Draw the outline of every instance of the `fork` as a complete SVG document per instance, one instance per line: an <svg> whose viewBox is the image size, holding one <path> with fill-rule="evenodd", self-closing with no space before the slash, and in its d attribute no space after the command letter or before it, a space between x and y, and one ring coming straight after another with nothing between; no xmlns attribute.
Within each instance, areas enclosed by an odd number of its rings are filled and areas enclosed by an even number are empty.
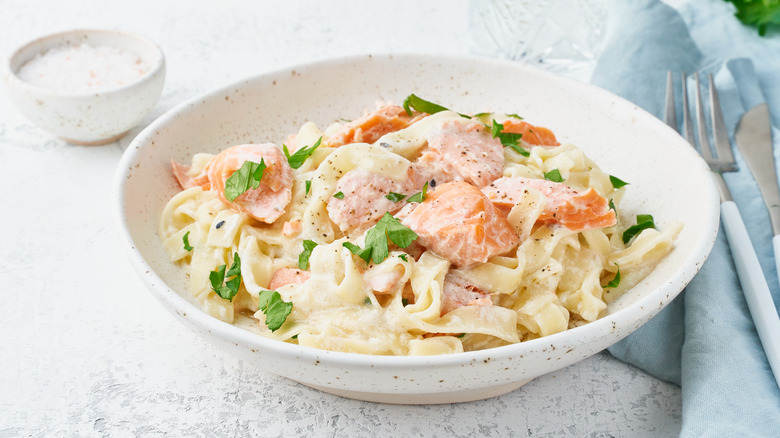
<svg viewBox="0 0 780 438"><path fill-rule="evenodd" d="M721 218L747 303L762 345L778 386L780 386L780 319L776 311L767 283L739 211L722 176L722 172L736 171L737 169L712 75L708 75L712 132L716 155L712 153L700 90L699 73L694 74L696 88L694 93L698 135L698 148L690 115L686 85L686 74L682 73L682 89L683 133L686 139L701 155L710 168L720 193L721 203ZM668 72L666 94L665 121L671 128L678 130L675 104L672 72Z"/></svg>

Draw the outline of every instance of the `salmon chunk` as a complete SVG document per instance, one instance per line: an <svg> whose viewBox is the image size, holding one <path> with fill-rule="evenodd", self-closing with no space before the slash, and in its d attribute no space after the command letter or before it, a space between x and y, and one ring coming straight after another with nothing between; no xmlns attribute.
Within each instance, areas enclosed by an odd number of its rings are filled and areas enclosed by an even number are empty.
<svg viewBox="0 0 780 438"><path fill-rule="evenodd" d="M403 129L424 117L426 115L419 113L415 113L410 117L402 107L395 105L385 105L375 111L344 125L330 138L325 141L324 145L330 147L337 147L345 144L358 143L374 143L383 135Z"/></svg>
<svg viewBox="0 0 780 438"><path fill-rule="evenodd" d="M433 193L429 193L424 201L403 219L402 223L417 233L419 243L451 262L454 266L465 267L485 262L491 257L508 252L518 244L519 238L511 225L504 216L479 189L465 182L452 182L438 185Z"/></svg>
<svg viewBox="0 0 780 438"><path fill-rule="evenodd" d="M460 307L469 305L486 306L492 306L493 304L489 293L482 290L471 284L459 276L449 273L445 276L442 294L441 316Z"/></svg>
<svg viewBox="0 0 780 438"><path fill-rule="evenodd" d="M210 190L210 183L208 177L208 165L199 175L192 175L191 166L179 163L171 159L171 165L173 174L180 186L184 189L199 186L205 191Z"/></svg>
<svg viewBox="0 0 780 438"><path fill-rule="evenodd" d="M570 188L564 184L545 180L520 177L501 177L482 190L493 203L504 211L508 211L517 203L524 191L530 189L540 192L546 199L546 203L543 213L539 216L538 221L549 223L557 223L573 231L579 231L607 227L615 225L617 221L615 211L609 207L608 200L600 195L592 187L582 193Z"/></svg>
<svg viewBox="0 0 780 438"><path fill-rule="evenodd" d="M464 119L453 121L444 122L439 130L432 132L427 139L427 148L423 150L418 162L424 168L432 169L429 179L433 178L439 183L451 181L465 181L479 187L483 187L502 175L504 163L503 146L498 138L493 138L490 131L481 123Z"/></svg>
<svg viewBox="0 0 780 438"><path fill-rule="evenodd" d="M269 283L268 288L270 290L276 290L281 287L291 284L299 284L303 283L311 277L311 272L292 268L281 268L274 273Z"/></svg>
<svg viewBox="0 0 780 438"><path fill-rule="evenodd" d="M343 232L347 232L372 227L387 212L394 213L401 209L407 203L403 201L394 201L385 197L391 193L397 193L406 197L413 193L414 187L406 181L396 181L386 176L377 174L361 169L353 169L344 174L336 184L335 193L342 195L329 197L327 208L329 217Z"/></svg>
<svg viewBox="0 0 780 438"><path fill-rule="evenodd" d="M216 191L221 200L232 209L241 213L245 213L261 222L272 223L283 214L292 197L293 172L281 150L273 144L249 144L230 147L214 157L209 164L208 177L212 189ZM228 200L224 192L227 179L235 173L247 161L258 163L263 162L266 166L258 188L247 190L232 201Z"/></svg>
<svg viewBox="0 0 780 438"><path fill-rule="evenodd" d="M546 128L532 125L524 121L520 120L509 119L503 123L504 128L501 132L522 134L521 140L531 145L546 146L557 146L560 144L552 131Z"/></svg>

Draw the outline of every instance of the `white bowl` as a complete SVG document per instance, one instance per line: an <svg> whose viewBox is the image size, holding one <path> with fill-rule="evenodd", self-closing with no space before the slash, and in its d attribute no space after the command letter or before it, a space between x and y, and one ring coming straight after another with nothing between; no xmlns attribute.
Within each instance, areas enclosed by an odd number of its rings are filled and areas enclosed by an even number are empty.
<svg viewBox="0 0 780 438"><path fill-rule="evenodd" d="M494 60L432 56L383 55L354 57L311 64L254 77L185 102L158 119L132 142L120 163L115 181L116 210L121 239L134 268L152 293L180 320L209 340L244 359L275 373L328 392L364 400L399 403L441 403L481 399L511 391L529 380L591 356L630 334L668 304L694 276L710 251L717 231L719 214L718 196L705 163L676 132L634 105L603 90L522 65ZM647 278L610 305L605 317L583 326L532 341L487 350L431 357L386 357L324 351L271 340L205 315L190 297L184 272L169 260L155 231L165 203L180 190L170 172L170 159L186 163L195 152L215 152L235 144L272 141L279 143L307 120L324 127L340 117L353 118L372 108L375 100L399 102L411 92L461 112L493 111L522 114L534 123L551 128L561 140L578 145L606 171L632 183L620 206L627 214L652 213L660 228L674 221L685 222L674 249Z"/></svg>
<svg viewBox="0 0 780 438"><path fill-rule="evenodd" d="M142 120L154 106L160 97L165 77L165 58L159 47L147 39L124 32L109 30L72 30L42 37L26 44L15 51L4 65L3 79L7 87L10 98L21 113L39 127L70 143L90 145L104 144L119 139ZM17 73L22 66L36 56L56 47L83 44L94 46L106 46L123 50L136 54L146 61L150 67L149 71L131 83L102 91L80 92L76 93L49 89L33 85L22 80Z"/></svg>

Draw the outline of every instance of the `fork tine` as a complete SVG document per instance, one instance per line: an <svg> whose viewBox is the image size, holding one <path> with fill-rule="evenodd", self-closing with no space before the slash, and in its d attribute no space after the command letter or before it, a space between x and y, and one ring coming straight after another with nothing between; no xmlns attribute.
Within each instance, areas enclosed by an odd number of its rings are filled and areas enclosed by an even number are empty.
<svg viewBox="0 0 780 438"><path fill-rule="evenodd" d="M686 81L686 75L684 71L681 76L682 109L683 113L684 136L691 146L695 149L697 149L690 114L688 100L688 95Z"/></svg>
<svg viewBox="0 0 780 438"><path fill-rule="evenodd" d="M710 101L711 113L711 120L713 128L713 140L715 144L717 156L719 160L732 163L735 161L725 124L716 88L714 82L712 74L708 74Z"/></svg>
<svg viewBox="0 0 780 438"><path fill-rule="evenodd" d="M665 123L676 131L678 130L678 127L676 113L674 91L674 85L673 81L672 72L668 70L667 75L666 97L665 110Z"/></svg>
<svg viewBox="0 0 780 438"><path fill-rule="evenodd" d="M697 123L698 127L699 146L700 152L706 161L713 161L712 151L710 146L709 137L707 133L707 127L701 95L699 75L697 71L694 75L696 88L694 91L696 110Z"/></svg>

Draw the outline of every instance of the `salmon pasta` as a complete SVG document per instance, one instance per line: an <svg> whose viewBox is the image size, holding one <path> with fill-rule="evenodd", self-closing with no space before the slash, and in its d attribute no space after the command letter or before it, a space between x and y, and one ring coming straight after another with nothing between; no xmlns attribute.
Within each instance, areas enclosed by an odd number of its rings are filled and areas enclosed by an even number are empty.
<svg viewBox="0 0 780 438"><path fill-rule="evenodd" d="M672 248L681 223L670 223L658 230L650 212L630 217L621 216L620 202L631 183L603 171L575 146L560 142L550 130L530 123L516 114L462 114L410 94L402 106L385 104L357 119L334 124L322 130L309 121L280 145L270 143L233 145L215 155L198 153L186 164L172 162L172 172L182 189L168 203L161 217L159 235L172 261L188 271L190 292L207 314L277 340L327 350L382 355L431 355L490 348L548 336L595 320L604 314L610 301L640 281Z"/></svg>

